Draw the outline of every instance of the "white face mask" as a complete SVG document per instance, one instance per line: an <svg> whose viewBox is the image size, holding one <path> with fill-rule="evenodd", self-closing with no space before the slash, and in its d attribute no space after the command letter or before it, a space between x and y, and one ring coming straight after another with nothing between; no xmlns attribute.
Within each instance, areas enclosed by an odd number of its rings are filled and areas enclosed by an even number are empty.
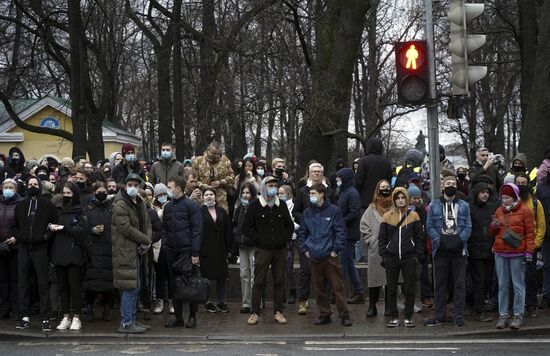
<svg viewBox="0 0 550 356"><path fill-rule="evenodd" d="M128 195L133 198L137 196L139 192L138 188L136 187L127 187L126 190Z"/></svg>

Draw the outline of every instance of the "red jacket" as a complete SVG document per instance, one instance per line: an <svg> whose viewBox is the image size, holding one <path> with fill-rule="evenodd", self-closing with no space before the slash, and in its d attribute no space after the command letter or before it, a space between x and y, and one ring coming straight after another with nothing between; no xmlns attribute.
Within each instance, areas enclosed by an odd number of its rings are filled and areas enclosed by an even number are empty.
<svg viewBox="0 0 550 356"><path fill-rule="evenodd" d="M511 212L505 212L502 206L497 209L495 214L499 221L500 225L497 229L493 224L489 224L489 233L495 237L492 251L496 253L528 253L533 254L535 246L535 228L533 215L528 207L524 204L520 202ZM524 237L523 238L522 242L516 249L509 245L502 239L507 228L509 228Z"/></svg>

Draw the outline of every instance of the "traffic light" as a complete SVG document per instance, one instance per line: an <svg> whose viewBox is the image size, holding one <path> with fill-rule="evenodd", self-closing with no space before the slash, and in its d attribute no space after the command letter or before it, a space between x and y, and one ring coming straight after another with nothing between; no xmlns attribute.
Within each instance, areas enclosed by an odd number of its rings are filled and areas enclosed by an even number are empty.
<svg viewBox="0 0 550 356"><path fill-rule="evenodd" d="M405 42L395 42L396 68L398 95L398 103L404 105L418 105L426 102L429 96L429 65L427 47L426 41L409 41Z"/></svg>
<svg viewBox="0 0 550 356"><path fill-rule="evenodd" d="M487 67L483 66L473 66L469 65L469 55L485 44L486 40L486 35L474 35L468 33L467 24L484 12L484 3L465 3L465 0L452 0L449 5L448 17L450 24L450 38L449 49L451 53L452 68L451 85L451 95L468 95L473 84L486 76L487 72Z"/></svg>

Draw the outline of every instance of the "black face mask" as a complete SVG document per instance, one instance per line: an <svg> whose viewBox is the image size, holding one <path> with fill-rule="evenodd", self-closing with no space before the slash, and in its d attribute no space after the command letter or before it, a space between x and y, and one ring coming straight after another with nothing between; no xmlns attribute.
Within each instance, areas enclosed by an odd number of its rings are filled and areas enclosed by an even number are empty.
<svg viewBox="0 0 550 356"><path fill-rule="evenodd" d="M85 188L86 186L86 182L77 182L78 187L81 189Z"/></svg>
<svg viewBox="0 0 550 356"><path fill-rule="evenodd" d="M36 176L42 181L46 181L50 178L49 177L47 174L41 173Z"/></svg>
<svg viewBox="0 0 550 356"><path fill-rule="evenodd" d="M380 189L379 191L379 195L385 198L389 197L391 194L391 190L389 189Z"/></svg>
<svg viewBox="0 0 550 356"><path fill-rule="evenodd" d="M71 205L72 201L72 198L74 197L64 196L63 197L63 204L66 205Z"/></svg>
<svg viewBox="0 0 550 356"><path fill-rule="evenodd" d="M101 202L105 201L105 200L107 197L107 193L103 192L99 192L101 193L96 193L95 196L98 201Z"/></svg>
<svg viewBox="0 0 550 356"><path fill-rule="evenodd" d="M523 166L513 166L513 171L516 172L523 172L525 171Z"/></svg>
<svg viewBox="0 0 550 356"><path fill-rule="evenodd" d="M448 186L444 188L444 194L449 197L454 197L456 195L457 189L456 187L452 186Z"/></svg>
<svg viewBox="0 0 550 356"><path fill-rule="evenodd" d="M530 190L528 186L520 185L518 187L519 189L521 198L524 200L528 198L530 193Z"/></svg>
<svg viewBox="0 0 550 356"><path fill-rule="evenodd" d="M110 190L108 190L108 194L117 194L117 190L115 188L114 190L112 189Z"/></svg>
<svg viewBox="0 0 550 356"><path fill-rule="evenodd" d="M28 196L34 197L38 195L40 191L40 189L38 187L32 186L27 189Z"/></svg>
<svg viewBox="0 0 550 356"><path fill-rule="evenodd" d="M278 176L282 176L282 175L285 171L285 169L281 168L277 168L276 167L275 172Z"/></svg>
<svg viewBox="0 0 550 356"><path fill-rule="evenodd" d="M457 173L457 177L461 180L464 180L466 176L465 173L460 173L458 175Z"/></svg>

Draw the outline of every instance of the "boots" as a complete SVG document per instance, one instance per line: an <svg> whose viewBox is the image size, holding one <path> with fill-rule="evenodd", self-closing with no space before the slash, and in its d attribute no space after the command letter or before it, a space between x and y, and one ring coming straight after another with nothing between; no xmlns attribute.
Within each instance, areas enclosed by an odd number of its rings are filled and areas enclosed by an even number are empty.
<svg viewBox="0 0 550 356"><path fill-rule="evenodd" d="M85 306L86 313L85 311L83 320L87 322L92 322L94 317L94 312L92 303Z"/></svg>
<svg viewBox="0 0 550 356"><path fill-rule="evenodd" d="M377 316L377 309L376 305L379 299L380 289L380 287L371 287L373 288L369 288L369 308L367 314L367 318Z"/></svg>
<svg viewBox="0 0 550 356"><path fill-rule="evenodd" d="M365 297L363 293L358 293L356 292L351 298L347 300L347 303L350 304L364 304L365 302Z"/></svg>

